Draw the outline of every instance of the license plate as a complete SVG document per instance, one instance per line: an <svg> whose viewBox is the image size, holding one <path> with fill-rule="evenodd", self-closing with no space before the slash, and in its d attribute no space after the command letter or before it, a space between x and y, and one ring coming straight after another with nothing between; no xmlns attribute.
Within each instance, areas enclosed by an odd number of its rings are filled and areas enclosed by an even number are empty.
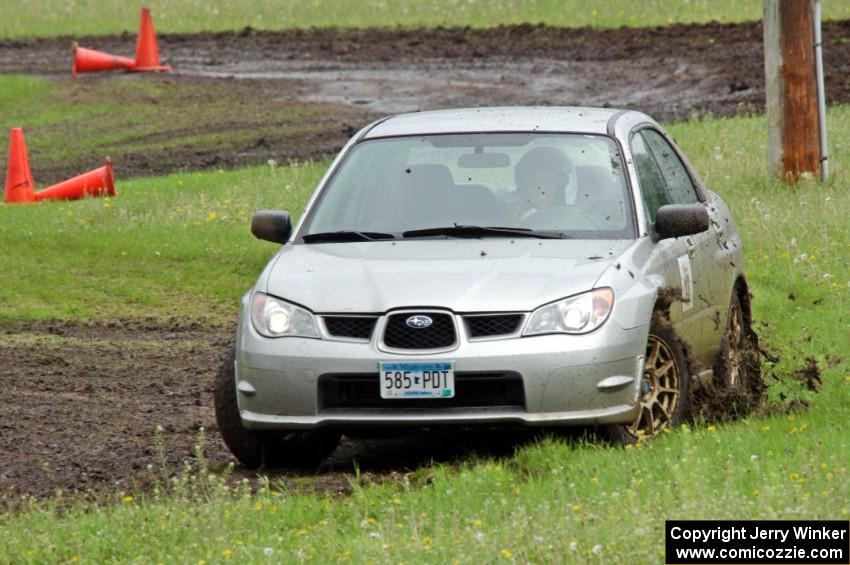
<svg viewBox="0 0 850 565"><path fill-rule="evenodd" d="M451 398L455 395L453 362L379 362L380 378L380 394L382 399L424 398Z"/></svg>

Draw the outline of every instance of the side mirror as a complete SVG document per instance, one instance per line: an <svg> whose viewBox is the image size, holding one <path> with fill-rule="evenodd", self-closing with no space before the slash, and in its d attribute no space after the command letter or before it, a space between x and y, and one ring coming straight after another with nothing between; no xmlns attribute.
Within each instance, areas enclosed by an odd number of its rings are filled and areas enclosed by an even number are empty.
<svg viewBox="0 0 850 565"><path fill-rule="evenodd" d="M659 239L674 238L701 233L709 228L709 218L708 213L703 204L673 204L663 206L658 209L656 217L655 228Z"/></svg>
<svg viewBox="0 0 850 565"><path fill-rule="evenodd" d="M277 243L284 244L288 241L292 231L291 219L289 213L285 211L269 210L264 210L253 213L251 224L251 231L254 236L259 239Z"/></svg>

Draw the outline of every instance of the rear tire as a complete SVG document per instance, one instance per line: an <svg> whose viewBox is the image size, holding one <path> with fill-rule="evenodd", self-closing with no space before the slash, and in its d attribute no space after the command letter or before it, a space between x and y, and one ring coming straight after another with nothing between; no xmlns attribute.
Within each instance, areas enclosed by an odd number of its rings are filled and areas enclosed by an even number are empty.
<svg viewBox="0 0 850 565"><path fill-rule="evenodd" d="M724 333L718 375L721 383L726 390L737 392L748 389L747 375L744 369L743 355L746 349L746 339L743 314L737 293L733 292L727 315L727 325Z"/></svg>
<svg viewBox="0 0 850 565"><path fill-rule="evenodd" d="M732 398L729 407L734 415L743 415L758 405L763 390L757 342L754 334L747 324L737 291L733 291L727 317L727 325L724 333L721 352L714 369L715 385Z"/></svg>
<svg viewBox="0 0 850 565"><path fill-rule="evenodd" d="M339 432L332 430L320 430L300 432L291 432L255 431L244 427L239 414L235 378L235 346L226 353L216 379L214 395L216 418L221 435L229 450L244 467L254 470L264 465L271 468L281 468L290 467L307 468L316 467L329 455L334 451L341 436Z"/></svg>
<svg viewBox="0 0 850 565"><path fill-rule="evenodd" d="M648 337L641 387L640 412L635 422L625 425L613 425L605 428L605 434L611 441L621 444L634 444L659 434L666 428L676 427L682 422L686 408L690 377L682 344L669 327L653 324Z"/></svg>

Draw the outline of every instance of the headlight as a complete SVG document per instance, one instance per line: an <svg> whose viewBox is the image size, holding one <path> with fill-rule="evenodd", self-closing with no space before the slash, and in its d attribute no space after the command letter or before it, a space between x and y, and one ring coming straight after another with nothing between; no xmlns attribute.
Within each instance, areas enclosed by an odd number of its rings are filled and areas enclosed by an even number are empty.
<svg viewBox="0 0 850 565"><path fill-rule="evenodd" d="M252 296L251 311L252 321L255 329L261 334L267 337L298 336L303 337L320 338L313 315L303 308L294 305L264 293L257 292Z"/></svg>
<svg viewBox="0 0 850 565"><path fill-rule="evenodd" d="M579 334L591 332L601 326L607 319L613 306L614 294L610 288L601 288L545 305L534 311L522 335L534 335L550 333L560 333Z"/></svg>

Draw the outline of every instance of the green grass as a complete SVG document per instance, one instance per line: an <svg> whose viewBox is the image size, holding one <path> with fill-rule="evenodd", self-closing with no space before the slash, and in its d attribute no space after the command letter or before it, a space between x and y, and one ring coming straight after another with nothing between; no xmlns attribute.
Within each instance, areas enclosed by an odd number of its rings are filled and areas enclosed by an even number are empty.
<svg viewBox="0 0 850 565"><path fill-rule="evenodd" d="M726 425L678 429L634 450L553 440L520 449L512 458L423 467L405 478L356 488L351 496L339 498L287 492L273 482L254 495L209 477L203 469L145 494L117 494L113 502L69 505L59 499L37 503L17 514L0 517L0 554L16 562L267 562L528 562L662 562L664 519L848 519L850 511L850 363L847 358L850 339L850 231L850 195L844 179L850 174L850 108L838 107L828 113L835 179L826 185L810 182L791 188L766 180L764 117L707 119L671 125L671 130L709 184L730 203L744 236L758 329L768 347L784 356L777 371L786 372L811 356L824 368L822 392L812 395L790 380L780 386L812 401L809 410L796 414L753 418ZM180 175L121 183L118 199L0 208L3 319L17 320L55 315L70 317L129 315L234 316L237 296L251 284L275 246L250 239L246 217L259 206L299 209L323 168L314 163L289 168L262 167L224 173Z"/></svg>
<svg viewBox="0 0 850 565"><path fill-rule="evenodd" d="M24 105L31 112L38 108L42 108L47 98L52 91L51 82L33 77L10 75L5 75L0 83L0 114L6 115L13 110ZM5 119L0 126L9 127Z"/></svg>
<svg viewBox="0 0 850 565"><path fill-rule="evenodd" d="M0 269L4 274L4 283L0 289L0 323L43 318L99 319L151 316L164 319L172 315L217 321L231 320L241 291L247 290L277 246L254 239L249 232L250 215L259 208L282 208L298 213L323 172L325 164L305 164L282 168L268 166L224 172L192 173L117 182L118 198L0 207L0 234L9 238L0 259Z"/></svg>
<svg viewBox="0 0 850 565"><path fill-rule="evenodd" d="M179 481L167 494L126 497L112 505L77 507L59 516L53 504L41 505L19 517L0 519L0 550L22 562L191 562L330 563L346 561L362 563L600 562L663 563L664 519L847 519L850 490L846 418L839 417L837 403L824 401L805 417L742 422L733 426L673 432L646 446L629 450L549 441L521 449L513 459L424 469L401 481L356 488L350 497L337 498L292 494L273 485L253 496L239 488L227 490L216 480ZM850 393L850 382L830 387L834 395Z"/></svg>
<svg viewBox="0 0 850 565"><path fill-rule="evenodd" d="M249 26L260 29L301 28L316 26L362 27L369 26L466 26L484 27L528 22L570 27L589 26L603 27L636 26L651 26L709 21L736 22L762 19L762 2L754 0L608 0L601 2L594 0L228 0L212 2L153 0L146 3L151 8L157 31L166 33L240 29ZM31 0L23 10L20 3L10 2L0 4L0 37L20 37L65 35L116 34L126 30L135 33L138 26L138 10L118 0ZM842 0L823 0L824 18L843 19L850 17L850 5Z"/></svg>

